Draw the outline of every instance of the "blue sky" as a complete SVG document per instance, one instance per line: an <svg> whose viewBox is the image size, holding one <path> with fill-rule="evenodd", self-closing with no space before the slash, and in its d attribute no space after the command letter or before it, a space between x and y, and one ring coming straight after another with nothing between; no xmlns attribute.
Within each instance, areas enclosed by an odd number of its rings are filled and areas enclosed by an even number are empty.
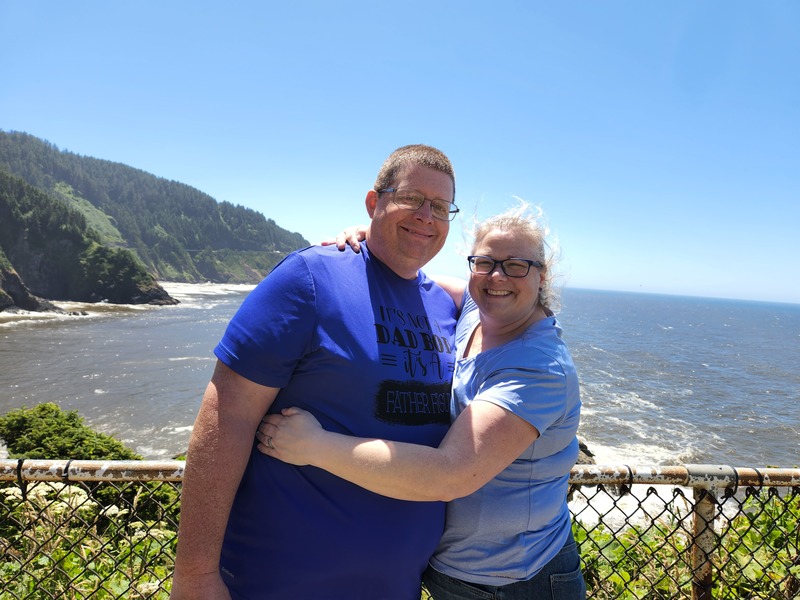
<svg viewBox="0 0 800 600"><path fill-rule="evenodd" d="M571 287L737 298L800 303L800 3L793 0L747 1L525 1L285 2L127 1L40 2L1 0L0 15L0 129L28 132L71 152L121 162L195 187L218 199L250 207L314 242L366 218L363 200L383 159L398 145L427 142L449 154L457 173L457 203L466 219L454 221L447 246L428 268L430 272L466 275L462 231L474 217L481 218L513 205L515 195L542 207L561 246L563 282Z"/></svg>

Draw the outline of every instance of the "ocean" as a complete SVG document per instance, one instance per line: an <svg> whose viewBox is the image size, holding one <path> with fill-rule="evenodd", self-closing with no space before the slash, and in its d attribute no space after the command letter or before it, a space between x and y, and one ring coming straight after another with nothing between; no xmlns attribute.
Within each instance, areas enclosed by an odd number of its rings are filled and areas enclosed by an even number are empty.
<svg viewBox="0 0 800 600"><path fill-rule="evenodd" d="M738 467L800 467L800 305L572 289L563 290L559 319L579 372L583 405L581 435L599 463L639 465L722 464ZM87 425L117 438L149 460L171 458L185 451L196 411L214 367L213 349L228 321L253 286L165 284L166 289L182 303L171 307L59 304L70 311L87 311L87 316L0 314L0 415L19 407L52 401L65 410L77 410Z"/></svg>

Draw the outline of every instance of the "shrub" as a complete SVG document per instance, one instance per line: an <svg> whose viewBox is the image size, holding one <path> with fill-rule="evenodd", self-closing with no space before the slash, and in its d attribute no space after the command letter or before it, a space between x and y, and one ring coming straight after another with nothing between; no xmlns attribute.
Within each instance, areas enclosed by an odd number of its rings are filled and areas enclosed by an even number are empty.
<svg viewBox="0 0 800 600"><path fill-rule="evenodd" d="M63 411L55 403L44 403L31 408L20 408L0 417L0 437L6 442L10 458L49 459L78 458L84 460L133 460L142 458L113 437L96 432L84 425L83 420L76 411Z"/></svg>

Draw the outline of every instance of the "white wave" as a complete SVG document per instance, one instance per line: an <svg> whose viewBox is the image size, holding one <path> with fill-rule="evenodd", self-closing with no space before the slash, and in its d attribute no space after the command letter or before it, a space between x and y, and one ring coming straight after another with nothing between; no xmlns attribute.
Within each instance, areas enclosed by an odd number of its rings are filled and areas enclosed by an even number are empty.
<svg viewBox="0 0 800 600"><path fill-rule="evenodd" d="M0 312L0 329L10 329L25 324L33 324L39 322L50 322L58 317L50 313L34 313L26 311L14 311L6 311Z"/></svg>
<svg viewBox="0 0 800 600"><path fill-rule="evenodd" d="M120 304L105 302L98 302L92 303L80 302L65 301L57 303L57 306L68 313L78 313L77 316L89 316L97 314L109 314L131 312L141 312L154 309L156 306L145 304Z"/></svg>
<svg viewBox="0 0 800 600"><path fill-rule="evenodd" d="M0 330L72 321L78 319L91 319L118 314L137 313L155 310L166 307L144 304L118 304L103 302L92 303L69 301L54 301L54 305L63 312L44 312L28 311L16 308L0 312ZM251 285L211 284L173 284L177 290L174 294L168 289L169 294L179 300L205 297L247 293L255 287Z"/></svg>
<svg viewBox="0 0 800 600"><path fill-rule="evenodd" d="M619 373L613 373L609 371L601 369L596 369L594 372L596 377L601 377L605 380L611 382L624 382L628 380L623 374ZM609 387L612 383L599 383L593 385L603 385Z"/></svg>
<svg viewBox="0 0 800 600"><path fill-rule="evenodd" d="M193 431L193 425L188 425L190 426L181 426L172 428L172 430L168 433L173 434L177 434L191 432Z"/></svg>
<svg viewBox="0 0 800 600"><path fill-rule="evenodd" d="M169 456L171 458L169 450L164 448L155 448L151 446L143 445L137 445L135 448L135 452L143 457L147 460L155 460L162 459Z"/></svg>
<svg viewBox="0 0 800 600"><path fill-rule="evenodd" d="M668 465L679 465L690 461L694 453L694 449L690 447L679 448L664 446L650 441L648 435L644 434L639 437L644 441L630 442L612 446L607 446L594 443L589 439L587 442L590 449L595 455L595 459L598 464L645 464Z"/></svg>
<svg viewBox="0 0 800 600"><path fill-rule="evenodd" d="M0 312L0 330L7 329L11 329L23 326L33 326L61 322L65 322L70 320L90 318L97 315L92 313L82 314L57 313L53 312L35 312L20 310Z"/></svg>
<svg viewBox="0 0 800 600"><path fill-rule="evenodd" d="M590 528L598 523L602 516L602 523L614 530L620 530L629 525L643 525L653 522L654 516L662 515L655 520L669 523L675 514L681 518L691 512L690 501L693 495L693 489L679 486L663 485L636 484L631 487L629 492L621 496L617 496L612 493L594 492L591 487L582 488L581 493L576 493L570 507L577 519ZM672 490L676 487L681 489L686 500L679 496L673 500ZM652 486L659 494L653 495L648 492ZM664 509L666 504L670 505L666 513Z"/></svg>
<svg viewBox="0 0 800 600"><path fill-rule="evenodd" d="M248 284L225 284L205 283L199 284L191 283L169 282L158 282L172 297L180 300L182 296L187 298L200 296L205 297L248 293L254 289L256 285Z"/></svg>
<svg viewBox="0 0 800 600"><path fill-rule="evenodd" d="M653 402L644 398L638 393L634 391L628 391L614 392L614 384L610 383L581 383L581 393L584 405L590 403L594 400L602 401L603 406L609 411L616 407L624 409L623 414L639 411L649 411L660 412L662 408Z"/></svg>
<svg viewBox="0 0 800 600"><path fill-rule="evenodd" d="M159 282L169 295L179 301L182 308L194 309L206 311L212 310L224 302L226 297L235 296L245 296L256 286L251 284L219 284L207 283L199 284L168 282Z"/></svg>
<svg viewBox="0 0 800 600"><path fill-rule="evenodd" d="M35 312L18 309L8 310L0 312L0 330L24 326L31 326L64 322L77 319L89 319L117 314L135 313L173 308L169 306L163 306L144 304L116 304L103 302L93 303L66 301L57 301L53 303L64 313L50 312ZM214 284L210 283L196 284L169 282L159 282L168 294L180 302L183 307L207 310L215 308L219 304L209 299L234 295L245 295L256 287L251 284Z"/></svg>
<svg viewBox="0 0 800 600"><path fill-rule="evenodd" d="M0 329L9 329L22 326L32 326L79 320L91 319L109 315L148 311L158 307L151 305L116 304L100 302L94 303L59 301L54 303L62 312L36 312L19 309L8 310L0 312Z"/></svg>
<svg viewBox="0 0 800 600"><path fill-rule="evenodd" d="M615 392L607 386L589 385L582 389L583 402L580 433L594 454L598 463L612 464L617 463L644 462L664 465L694 462L713 448L724 447L724 440L710 428L670 415L668 408L645 399L633 391ZM686 394L681 396L691 396L691 390L686 390Z"/></svg>

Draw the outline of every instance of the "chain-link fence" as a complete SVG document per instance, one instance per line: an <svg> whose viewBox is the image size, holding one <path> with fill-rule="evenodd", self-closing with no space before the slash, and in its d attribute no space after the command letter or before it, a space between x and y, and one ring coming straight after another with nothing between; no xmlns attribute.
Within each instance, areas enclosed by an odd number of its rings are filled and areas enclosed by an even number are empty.
<svg viewBox="0 0 800 600"><path fill-rule="evenodd" d="M574 532L580 547L589 598L698 598L800 598L800 469L739 469L710 465L651 467L584 465L573 468L570 507L574 517ZM0 599L49 599L168 598L176 541L182 461L86 461L0 460Z"/></svg>

